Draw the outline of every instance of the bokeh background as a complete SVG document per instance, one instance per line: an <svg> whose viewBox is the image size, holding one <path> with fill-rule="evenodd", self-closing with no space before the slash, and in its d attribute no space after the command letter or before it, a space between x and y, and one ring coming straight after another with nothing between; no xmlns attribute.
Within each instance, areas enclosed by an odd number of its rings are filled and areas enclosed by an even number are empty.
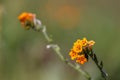
<svg viewBox="0 0 120 80"><path fill-rule="evenodd" d="M74 41L76 41L76 39L85 37L89 40L93 39L96 43L94 47L94 50L99 60L103 60L104 64L104 67L108 73L110 78L110 80L120 80L120 35L119 37L120 31L120 1L118 0L0 0L0 80L87 80L75 70L66 65L65 63L60 60L53 50L45 48L48 43L44 37L41 32L36 32L32 30L27 31L23 29L18 19L18 15L22 13L23 12L31 12L36 14L37 18L41 20L43 24L47 26L47 30L50 36L54 39L54 43L58 44L61 48L61 51L63 55L69 58L68 54L72 46ZM102 80L101 75L98 69L92 60L90 59L88 62L83 65L81 65L81 68L89 73L94 80Z"/></svg>

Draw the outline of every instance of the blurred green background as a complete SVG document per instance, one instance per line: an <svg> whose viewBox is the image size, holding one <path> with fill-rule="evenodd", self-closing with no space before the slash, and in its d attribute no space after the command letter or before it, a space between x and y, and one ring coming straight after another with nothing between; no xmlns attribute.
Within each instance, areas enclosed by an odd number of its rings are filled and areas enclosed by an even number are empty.
<svg viewBox="0 0 120 80"><path fill-rule="evenodd" d="M43 24L47 26L47 30L49 34L54 40L55 43L57 44L61 47L61 51L63 55L69 58L68 54L72 46L74 41L76 41L76 39L85 37L89 40L94 40L96 43L94 47L94 50L99 60L103 60L104 64L104 67L108 73L111 80L120 80L120 35L119 37L120 31L120 1L118 0L32 0L20 0L0 0L0 80L86 80L85 78L76 71L71 68L61 61L60 60L53 50L49 49L46 49L46 45L48 44L41 32L36 32L32 30L27 31L23 29L18 19L18 15L19 15L23 12L29 12L34 13L38 16L36 17L41 20ZM81 68L88 72L94 80L101 80L101 75L98 69L92 60L87 61L89 62L81 66Z"/></svg>

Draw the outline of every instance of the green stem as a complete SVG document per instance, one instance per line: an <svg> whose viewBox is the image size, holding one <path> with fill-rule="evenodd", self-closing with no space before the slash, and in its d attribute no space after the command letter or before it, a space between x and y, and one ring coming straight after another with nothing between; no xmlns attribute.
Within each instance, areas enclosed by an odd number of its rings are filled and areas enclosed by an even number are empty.
<svg viewBox="0 0 120 80"><path fill-rule="evenodd" d="M46 26L42 26L43 29L42 30L43 34L48 42L52 42L52 40L48 35L46 31Z"/></svg>

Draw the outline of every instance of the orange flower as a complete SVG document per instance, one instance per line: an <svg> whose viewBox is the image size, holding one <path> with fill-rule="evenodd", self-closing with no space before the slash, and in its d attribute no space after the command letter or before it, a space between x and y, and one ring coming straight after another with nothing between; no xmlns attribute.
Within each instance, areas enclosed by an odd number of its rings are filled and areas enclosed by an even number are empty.
<svg viewBox="0 0 120 80"><path fill-rule="evenodd" d="M76 62L81 63L79 64L83 64L88 61L86 60L88 59L86 59L84 54L80 54L82 55L78 55L77 58Z"/></svg>
<svg viewBox="0 0 120 80"><path fill-rule="evenodd" d="M22 14L18 16L18 18L23 26L24 26L25 29L29 29L31 27L25 24L30 24L31 25L36 17L36 15L31 13L23 12Z"/></svg>
<svg viewBox="0 0 120 80"><path fill-rule="evenodd" d="M86 53L87 48L90 49L92 49L92 46L96 43L92 40L88 41L87 40L86 38L81 39L83 40L78 39L74 44L72 49L69 54L70 55L72 60L77 60L75 61L81 64L85 64L83 63L87 62L88 59L87 58L89 53Z"/></svg>
<svg viewBox="0 0 120 80"><path fill-rule="evenodd" d="M82 42L83 46L86 46L88 41L87 40L86 38L83 38Z"/></svg>
<svg viewBox="0 0 120 80"><path fill-rule="evenodd" d="M81 52L82 52L82 44L81 40L78 39L74 44L73 49L74 51L78 53Z"/></svg>
<svg viewBox="0 0 120 80"><path fill-rule="evenodd" d="M73 46L73 50L77 53L78 53L82 52L82 44L75 44L77 45Z"/></svg>
<svg viewBox="0 0 120 80"><path fill-rule="evenodd" d="M79 44L81 44L82 43L80 39L78 39L74 44L74 45Z"/></svg>
<svg viewBox="0 0 120 80"><path fill-rule="evenodd" d="M69 54L70 55L72 60L76 59L78 55L78 53L77 53L73 50L71 50Z"/></svg>

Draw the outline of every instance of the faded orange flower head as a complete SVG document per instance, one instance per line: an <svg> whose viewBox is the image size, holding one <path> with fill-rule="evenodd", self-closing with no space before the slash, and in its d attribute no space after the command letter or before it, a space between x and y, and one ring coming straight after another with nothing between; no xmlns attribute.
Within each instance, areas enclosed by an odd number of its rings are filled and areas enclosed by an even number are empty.
<svg viewBox="0 0 120 80"><path fill-rule="evenodd" d="M18 16L18 18L25 29L29 29L31 27L27 25L25 24L30 24L31 25L34 21L34 20L36 17L36 15L31 13L24 12Z"/></svg>
<svg viewBox="0 0 120 80"><path fill-rule="evenodd" d="M88 42L88 46L89 45L93 46L95 43L96 42L92 40Z"/></svg>
<svg viewBox="0 0 120 80"><path fill-rule="evenodd" d="M21 22L25 22L26 20L29 21L33 21L33 20L36 16L36 15L31 13L23 12L22 14L18 16L18 18Z"/></svg>

